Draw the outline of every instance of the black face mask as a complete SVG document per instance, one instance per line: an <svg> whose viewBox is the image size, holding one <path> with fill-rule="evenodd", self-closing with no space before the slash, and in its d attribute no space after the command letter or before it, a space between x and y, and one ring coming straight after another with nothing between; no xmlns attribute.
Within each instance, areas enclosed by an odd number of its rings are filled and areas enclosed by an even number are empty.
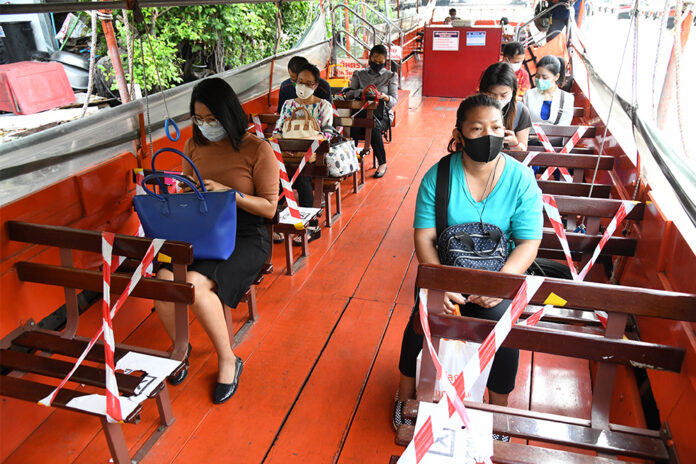
<svg viewBox="0 0 696 464"><path fill-rule="evenodd" d="M504 138L499 136L491 135L481 137L472 139L464 137L462 133L462 137L465 143L464 151L473 161L480 162L490 162L494 160L502 150L503 146Z"/></svg>
<svg viewBox="0 0 696 464"><path fill-rule="evenodd" d="M377 73L378 73L384 68L385 64L383 63L376 63L372 61L369 61L369 66L371 70Z"/></svg>

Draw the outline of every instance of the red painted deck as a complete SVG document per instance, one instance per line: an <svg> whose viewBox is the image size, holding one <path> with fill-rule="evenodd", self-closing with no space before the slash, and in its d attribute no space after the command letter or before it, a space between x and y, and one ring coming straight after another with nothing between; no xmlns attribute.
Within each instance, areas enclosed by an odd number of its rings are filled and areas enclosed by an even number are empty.
<svg viewBox="0 0 696 464"><path fill-rule="evenodd" d="M321 240L312 243L307 264L292 277L284 275L283 245L275 245L274 274L266 277L259 290L259 318L234 350L245 361L238 394L224 405L214 406L209 398L216 373L216 359L210 342L195 319L191 324L191 370L183 385L169 388L176 420L145 458L144 463L383 463L403 449L393 444L394 434L390 420L398 377L397 363L402 331L411 310L415 268L411 227L417 189L423 174L445 153L458 101L416 96L393 132L393 142L387 146L389 168L385 177L379 180L368 177L366 187L354 195L348 185L343 190L343 214L331 229L324 228ZM2 398L3 455L6 463L107 463L110 455L97 419ZM523 352L512 406L585 417L589 416L589 368L588 363ZM149 314L150 302L134 301L116 318L116 336L134 344L166 349L169 340L154 314ZM156 425L155 402L146 402L140 424L124 426L127 441L134 450ZM100 308L93 308L84 315L80 332L87 335L100 321ZM25 420L7 420L19 416Z"/></svg>

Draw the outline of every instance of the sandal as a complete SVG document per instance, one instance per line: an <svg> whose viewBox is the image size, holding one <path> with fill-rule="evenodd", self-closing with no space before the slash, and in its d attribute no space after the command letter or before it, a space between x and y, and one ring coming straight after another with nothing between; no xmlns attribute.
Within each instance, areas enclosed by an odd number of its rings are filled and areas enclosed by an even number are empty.
<svg viewBox="0 0 696 464"><path fill-rule="evenodd" d="M285 237L283 233L275 232L273 232L273 236L272 239L273 243L282 243L285 241Z"/></svg>
<svg viewBox="0 0 696 464"><path fill-rule="evenodd" d="M403 406L405 402L399 400L398 395L398 391L397 391L395 399L394 412L393 410L392 424L395 430L398 430L400 425L404 424L407 425L414 425L413 421L410 419L402 417L402 412Z"/></svg>

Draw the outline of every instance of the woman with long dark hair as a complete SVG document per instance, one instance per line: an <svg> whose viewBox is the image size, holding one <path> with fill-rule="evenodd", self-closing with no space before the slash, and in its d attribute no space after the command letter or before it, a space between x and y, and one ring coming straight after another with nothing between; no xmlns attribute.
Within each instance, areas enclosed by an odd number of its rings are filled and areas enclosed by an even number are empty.
<svg viewBox="0 0 696 464"><path fill-rule="evenodd" d="M458 109L456 122L448 148L451 155L439 162L448 163L449 183L447 210L447 226L482 222L498 227L515 245L508 255L500 272L523 274L535 259L542 235L543 220L541 194L532 171L513 158L501 153L505 131L502 112L497 101L484 94L478 94L463 100ZM416 255L420 264L441 264L436 245L438 241L435 210L438 163L425 174L420 185L416 202L414 222L414 240ZM416 359L423 345L423 336L415 333L413 323L418 316L417 303L403 335L399 365L401 375L393 415L394 428L406 422L400 415L403 402L416 396ZM496 354L487 384L491 404L507 406L508 394L514 389L519 353L516 349L500 348ZM473 295L466 297L459 293L446 292L443 304L443 313L455 314L455 305L459 305L463 316L498 320L510 304L510 300ZM508 441L510 437L497 437Z"/></svg>
<svg viewBox="0 0 696 464"><path fill-rule="evenodd" d="M511 65L505 62L498 62L488 67L482 75L479 86L479 91L498 101L502 108L505 129L505 143L509 149L520 151L526 150L531 123L529 111L522 102L517 102L518 86L518 81L515 73Z"/></svg>
<svg viewBox="0 0 696 464"><path fill-rule="evenodd" d="M209 337L218 355L218 374L213 396L214 403L221 403L229 399L237 389L244 362L232 352L224 312L224 305L235 308L263 267L271 247L270 240L263 219L273 217L276 211L278 194L279 170L273 151L268 143L247 132L248 119L233 89L221 78L209 78L197 84L192 93L190 104L193 126L193 136L185 144L184 153L191 158L201 174L206 190L213 191L234 189L244 195L237 194L237 226L235 251L225 260L196 260L188 267L187 281L195 285L195 302L189 307ZM172 303L155 302L156 311L171 339L175 339L174 307ZM158 278L172 280L174 274L166 266L157 273ZM169 380L174 386L184 381L189 365L180 375ZM183 174L193 176L193 169L184 161Z"/></svg>

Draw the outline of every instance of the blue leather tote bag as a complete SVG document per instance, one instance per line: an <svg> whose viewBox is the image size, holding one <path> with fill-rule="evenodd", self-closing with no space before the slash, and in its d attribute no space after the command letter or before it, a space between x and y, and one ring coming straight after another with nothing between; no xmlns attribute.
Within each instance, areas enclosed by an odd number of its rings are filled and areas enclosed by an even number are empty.
<svg viewBox="0 0 696 464"><path fill-rule="evenodd" d="M201 175L191 160L180 151L170 148L163 148L155 153L152 160L153 173L146 176L141 183L146 195L137 195L133 197L134 206L147 237L187 242L193 245L194 259L206 259L225 260L233 253L235 246L237 218L236 190L210 192L206 190ZM200 185L200 190L186 177L154 170L154 162L157 155L166 151L172 152L181 156L191 165ZM193 192L172 194L161 188L159 194L147 187L151 180L160 180L164 178L172 178L185 183L191 188Z"/></svg>

